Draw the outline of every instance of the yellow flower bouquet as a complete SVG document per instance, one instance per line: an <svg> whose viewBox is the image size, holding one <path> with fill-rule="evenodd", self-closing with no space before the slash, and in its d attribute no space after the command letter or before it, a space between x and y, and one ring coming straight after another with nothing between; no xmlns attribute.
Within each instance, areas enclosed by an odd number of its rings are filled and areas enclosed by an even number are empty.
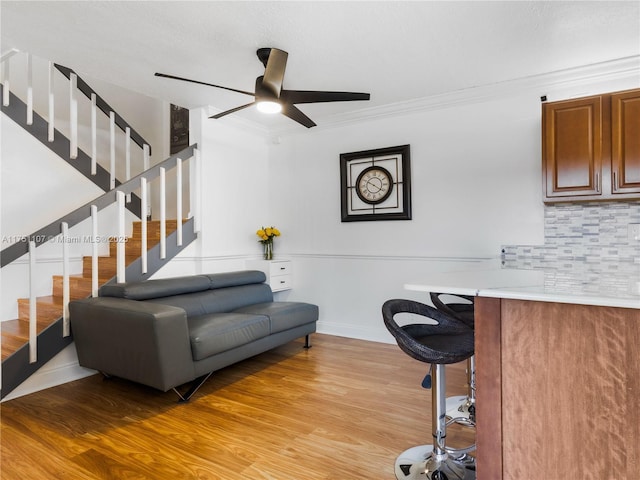
<svg viewBox="0 0 640 480"><path fill-rule="evenodd" d="M263 252L265 260L271 260L273 257L273 241L274 237L280 236L280 232L276 227L270 226L272 227L261 227L255 234L260 238L259 242L263 244Z"/></svg>

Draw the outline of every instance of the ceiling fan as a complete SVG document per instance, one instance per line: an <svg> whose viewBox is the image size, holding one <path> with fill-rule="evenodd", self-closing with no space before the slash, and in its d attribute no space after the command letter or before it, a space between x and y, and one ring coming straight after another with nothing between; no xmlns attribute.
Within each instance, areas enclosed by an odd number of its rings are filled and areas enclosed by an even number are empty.
<svg viewBox="0 0 640 480"><path fill-rule="evenodd" d="M210 117L216 119L254 105L261 111L265 113L281 113L308 128L317 126L311 119L295 106L295 104L308 103L369 100L370 93L297 90L289 90L283 89L283 82L288 55L285 51L274 48L259 48L256 53L259 59L265 67L265 75L257 77L255 84L255 92L250 92L199 81L156 72L155 76L184 81L223 89L255 97L254 101L250 103L219 113Z"/></svg>

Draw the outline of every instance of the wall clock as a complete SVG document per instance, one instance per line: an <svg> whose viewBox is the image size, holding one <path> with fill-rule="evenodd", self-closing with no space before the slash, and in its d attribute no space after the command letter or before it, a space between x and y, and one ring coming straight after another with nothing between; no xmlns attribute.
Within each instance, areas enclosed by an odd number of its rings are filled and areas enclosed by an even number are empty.
<svg viewBox="0 0 640 480"><path fill-rule="evenodd" d="M411 220L410 171L410 145L403 145L394 147L340 154L341 199L342 222L355 221L396 220Z"/></svg>

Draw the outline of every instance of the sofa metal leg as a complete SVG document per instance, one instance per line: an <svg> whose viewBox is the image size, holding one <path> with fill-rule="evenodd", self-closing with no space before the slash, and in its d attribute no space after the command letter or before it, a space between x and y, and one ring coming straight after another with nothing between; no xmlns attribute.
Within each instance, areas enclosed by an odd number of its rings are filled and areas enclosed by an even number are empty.
<svg viewBox="0 0 640 480"><path fill-rule="evenodd" d="M212 374L213 372L207 374L197 378L192 382L190 387L184 395L182 394L175 388L172 389L178 396L180 399L177 403L183 403L188 402L191 398L196 392L206 381Z"/></svg>
<svg viewBox="0 0 640 480"><path fill-rule="evenodd" d="M308 333L305 337L305 343L304 348L307 349L311 348L313 346L310 343L310 336Z"/></svg>

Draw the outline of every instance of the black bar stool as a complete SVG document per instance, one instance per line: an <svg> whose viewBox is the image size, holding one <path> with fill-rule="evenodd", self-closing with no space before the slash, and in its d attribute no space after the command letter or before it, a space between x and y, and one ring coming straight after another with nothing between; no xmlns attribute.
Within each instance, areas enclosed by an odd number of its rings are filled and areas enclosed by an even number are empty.
<svg viewBox="0 0 640 480"><path fill-rule="evenodd" d="M395 462L395 475L398 480L416 480L420 479L445 480L475 480L475 459L467 454L476 447L464 449L452 449L446 446L445 365L460 362L474 354L474 331L458 319L427 305L412 300L394 299L385 302L382 308L382 313L385 325L395 339L401 350L414 359L431 364L430 371L423 382L423 386L429 387L432 382L432 444L413 447L400 454ZM397 322L395 317L400 314L410 314L417 315L438 323L413 323L401 326Z"/></svg>
<svg viewBox="0 0 640 480"><path fill-rule="evenodd" d="M448 397L446 401L446 405L447 416L453 419L459 424L475 427L475 356L472 356L467 359L467 371L468 391L467 395ZM473 329L474 327L474 297L466 295L445 293L440 293L432 292L430 296L432 303L437 309L457 318Z"/></svg>

